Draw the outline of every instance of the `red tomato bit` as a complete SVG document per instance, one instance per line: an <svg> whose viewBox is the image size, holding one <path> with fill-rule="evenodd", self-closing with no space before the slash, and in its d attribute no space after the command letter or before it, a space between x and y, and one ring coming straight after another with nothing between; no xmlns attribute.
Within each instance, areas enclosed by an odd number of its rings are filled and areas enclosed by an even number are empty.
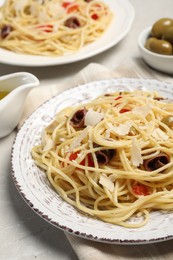
<svg viewBox="0 0 173 260"><path fill-rule="evenodd" d="M100 17L96 14L95 14L91 15L91 16L93 20L96 20Z"/></svg>
<svg viewBox="0 0 173 260"><path fill-rule="evenodd" d="M131 111L130 109L126 109L124 108L120 110L119 113L125 113Z"/></svg>
<svg viewBox="0 0 173 260"><path fill-rule="evenodd" d="M88 165L89 167L93 167L94 165L92 158L92 156L93 155L89 154L87 156L88 161ZM79 151L77 151L77 152L70 154L69 159L70 161L74 160L79 156L77 155L81 152ZM85 164L85 159L86 161L85 157L80 163L80 165L84 166Z"/></svg>
<svg viewBox="0 0 173 260"><path fill-rule="evenodd" d="M118 100L122 98L122 96L119 96L114 99L114 100Z"/></svg>
<svg viewBox="0 0 173 260"><path fill-rule="evenodd" d="M71 2L65 2L62 4L62 8L63 7L68 10L67 11L68 14L73 12L77 11L79 7L78 4L74 4Z"/></svg>
<svg viewBox="0 0 173 260"><path fill-rule="evenodd" d="M150 194L150 193L147 186L146 186L142 184L137 184L133 186L132 189L135 194L140 195L146 196Z"/></svg>
<svg viewBox="0 0 173 260"><path fill-rule="evenodd" d="M68 7L67 12L68 13L76 12L78 9L78 5L74 5L70 7Z"/></svg>
<svg viewBox="0 0 173 260"><path fill-rule="evenodd" d="M44 25L38 26L35 28L41 29L45 32L52 32L53 30L53 25L51 25L47 24L49 25Z"/></svg>
<svg viewBox="0 0 173 260"><path fill-rule="evenodd" d="M66 8L72 3L70 2L64 2L63 4L62 2L62 7Z"/></svg>
<svg viewBox="0 0 173 260"><path fill-rule="evenodd" d="M75 160L78 156L79 152L75 152L75 153L70 154L69 159L70 161Z"/></svg>

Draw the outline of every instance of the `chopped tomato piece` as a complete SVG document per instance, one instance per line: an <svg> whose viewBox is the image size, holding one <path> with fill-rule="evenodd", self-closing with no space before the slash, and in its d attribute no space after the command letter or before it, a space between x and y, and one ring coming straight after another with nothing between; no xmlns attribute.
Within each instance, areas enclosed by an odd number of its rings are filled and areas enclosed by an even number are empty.
<svg viewBox="0 0 173 260"><path fill-rule="evenodd" d="M61 5L66 9L67 9L67 13L71 13L77 11L79 6L77 5L79 4L74 4L71 2L65 2Z"/></svg>
<svg viewBox="0 0 173 260"><path fill-rule="evenodd" d="M88 154L88 166L93 167L94 167L93 158L92 160L92 155L90 154Z"/></svg>
<svg viewBox="0 0 173 260"><path fill-rule="evenodd" d="M147 186L146 186L142 184L137 184L133 186L132 189L135 194L140 195L146 196L150 194Z"/></svg>
<svg viewBox="0 0 173 260"><path fill-rule="evenodd" d="M122 98L122 96L119 96L114 99L117 100L118 100Z"/></svg>
<svg viewBox="0 0 173 260"><path fill-rule="evenodd" d="M67 8L67 12L68 14L74 12L78 10L78 5L72 5L72 6Z"/></svg>
<svg viewBox="0 0 173 260"><path fill-rule="evenodd" d="M89 167L93 167L94 165L92 158L92 156L93 155L89 154L87 156L88 161L88 165ZM81 152L78 151L74 153L73 153L69 156L69 160L71 161L76 159L77 158L79 153ZM83 165L84 167L85 163L85 157L80 163L80 165Z"/></svg>
<svg viewBox="0 0 173 260"><path fill-rule="evenodd" d="M96 20L100 17L96 14L94 14L90 17L92 17L92 19Z"/></svg>
<svg viewBox="0 0 173 260"><path fill-rule="evenodd" d="M37 26L38 29L43 29L43 31L48 32L52 32L53 28L53 25L40 25L42 26Z"/></svg>
<svg viewBox="0 0 173 260"><path fill-rule="evenodd" d="M93 5L97 7L97 9L99 9L101 8L101 6L102 5L98 4Z"/></svg>
<svg viewBox="0 0 173 260"><path fill-rule="evenodd" d="M70 154L69 159L70 161L75 160L78 156L79 152L75 152L75 153Z"/></svg>
<svg viewBox="0 0 173 260"><path fill-rule="evenodd" d="M64 2L63 4L62 2L62 7L66 8L72 3L70 2Z"/></svg>
<svg viewBox="0 0 173 260"><path fill-rule="evenodd" d="M131 111L129 110L131 109L126 109L124 108L120 110L119 113L123 113Z"/></svg>

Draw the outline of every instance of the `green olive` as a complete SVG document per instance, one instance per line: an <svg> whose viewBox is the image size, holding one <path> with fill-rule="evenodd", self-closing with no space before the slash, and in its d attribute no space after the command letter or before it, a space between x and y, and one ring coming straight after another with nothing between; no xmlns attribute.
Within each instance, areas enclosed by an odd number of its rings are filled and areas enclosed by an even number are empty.
<svg viewBox="0 0 173 260"><path fill-rule="evenodd" d="M173 19L167 18L163 18L155 22L153 26L152 25L151 35L154 37L159 38L157 39L161 38L166 28L167 28L171 26L173 26Z"/></svg>
<svg viewBox="0 0 173 260"><path fill-rule="evenodd" d="M149 50L156 53L166 55L172 55L173 49L172 45L168 42L164 40L160 40L153 37L149 38L146 42L145 47Z"/></svg>
<svg viewBox="0 0 173 260"><path fill-rule="evenodd" d="M167 41L171 43L173 46L173 26L172 26L168 28L167 27L164 33L163 34L162 39Z"/></svg>
<svg viewBox="0 0 173 260"><path fill-rule="evenodd" d="M172 128L173 126L173 116L168 116L170 115L163 117L164 118L160 121L169 127L170 128Z"/></svg>

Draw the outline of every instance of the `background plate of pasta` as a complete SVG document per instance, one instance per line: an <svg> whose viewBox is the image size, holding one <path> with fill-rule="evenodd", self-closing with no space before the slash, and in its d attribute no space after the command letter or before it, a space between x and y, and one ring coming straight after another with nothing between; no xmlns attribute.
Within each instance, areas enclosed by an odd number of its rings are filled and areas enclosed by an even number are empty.
<svg viewBox="0 0 173 260"><path fill-rule="evenodd" d="M0 2L0 62L14 65L31 66L42 66L66 64L88 58L100 53L110 48L119 42L129 31L134 18L134 10L128 0L51 0L20 0L16 1L12 0L5 0Z"/></svg>
<svg viewBox="0 0 173 260"><path fill-rule="evenodd" d="M41 217L53 225L72 234L85 238L110 243L130 244L139 243L149 243L161 241L173 238L173 129L173 85L153 80L132 79L122 78L97 81L76 87L61 93L51 99L38 108L25 122L18 133L12 149L12 161L13 179L18 190L30 207Z"/></svg>

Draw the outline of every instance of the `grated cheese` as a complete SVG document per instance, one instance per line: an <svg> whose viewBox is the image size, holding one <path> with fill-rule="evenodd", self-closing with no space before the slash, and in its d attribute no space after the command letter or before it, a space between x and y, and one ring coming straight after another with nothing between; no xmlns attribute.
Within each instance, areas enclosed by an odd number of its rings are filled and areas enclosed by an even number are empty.
<svg viewBox="0 0 173 260"><path fill-rule="evenodd" d="M42 11L41 9L38 15L38 19L40 23L43 23L49 20L49 16L47 15L46 10L43 9Z"/></svg>
<svg viewBox="0 0 173 260"><path fill-rule="evenodd" d="M14 8L17 12L23 9L26 4L27 4L28 0L19 0L14 3Z"/></svg>
<svg viewBox="0 0 173 260"><path fill-rule="evenodd" d="M50 13L52 17L57 18L63 15L64 13L65 15L66 10L58 3L51 3L51 5L50 3L48 7L49 13Z"/></svg>
<svg viewBox="0 0 173 260"><path fill-rule="evenodd" d="M103 113L98 112L94 111L91 109L89 109L86 114L85 119L85 123L84 121L85 126L94 126L96 125L104 118L105 114Z"/></svg>
<svg viewBox="0 0 173 260"><path fill-rule="evenodd" d="M144 106L135 107L132 111L132 113L138 114L143 116L146 117L151 111L152 110L150 106L148 105Z"/></svg>
<svg viewBox="0 0 173 260"><path fill-rule="evenodd" d="M106 188L111 192L115 191L114 190L114 184L111 180L106 174L102 174L100 177L99 183L104 187Z"/></svg>
<svg viewBox="0 0 173 260"><path fill-rule="evenodd" d="M165 141L169 139L169 136L163 131L159 128L155 128L157 129L154 129L151 135L152 135L152 138L153 136L156 140L161 141Z"/></svg>
<svg viewBox="0 0 173 260"><path fill-rule="evenodd" d="M132 123L130 122L126 122L125 124L121 124L118 126L114 126L110 123L107 124L109 128L107 131L106 135L107 133L107 135L111 132L113 132L119 135L123 136L128 134L132 125Z"/></svg>
<svg viewBox="0 0 173 260"><path fill-rule="evenodd" d="M47 131L49 132L53 132L58 125L58 122L55 120L49 124L46 128Z"/></svg>
<svg viewBox="0 0 173 260"><path fill-rule="evenodd" d="M47 135L45 131L43 131L42 138L42 145L44 153L46 151L47 151L51 150L54 146L54 142L53 141L49 136L50 135Z"/></svg>
<svg viewBox="0 0 173 260"><path fill-rule="evenodd" d="M55 24L54 22L53 28L53 32L56 33L58 31L59 27L59 23L57 21Z"/></svg>
<svg viewBox="0 0 173 260"><path fill-rule="evenodd" d="M73 149L80 146L83 139L87 136L89 131L89 127L86 127L81 133L79 136L74 139L70 146L70 150L74 150Z"/></svg>
<svg viewBox="0 0 173 260"><path fill-rule="evenodd" d="M34 6L36 5L31 5L29 9L31 13L31 15L36 16L37 16L38 12L38 7Z"/></svg>
<svg viewBox="0 0 173 260"><path fill-rule="evenodd" d="M131 158L132 163L134 166L138 166L143 163L143 159L141 153L141 149L139 143L135 137L132 138L132 143Z"/></svg>

